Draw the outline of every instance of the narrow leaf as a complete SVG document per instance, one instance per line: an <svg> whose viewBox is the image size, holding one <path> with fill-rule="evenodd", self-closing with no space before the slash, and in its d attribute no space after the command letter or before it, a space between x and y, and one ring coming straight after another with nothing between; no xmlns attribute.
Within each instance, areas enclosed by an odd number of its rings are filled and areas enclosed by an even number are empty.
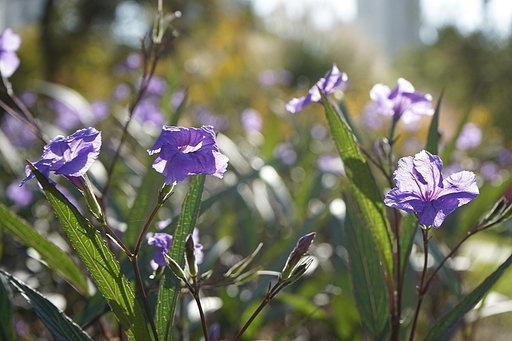
<svg viewBox="0 0 512 341"><path fill-rule="evenodd" d="M184 201L181 213L178 221L176 230L173 235L173 242L169 254L180 266L184 267L184 254L186 238L193 230L200 210L201 198L205 180L205 174L195 175ZM160 288L158 298L156 317L156 327L160 340L172 340L173 337L171 328L174 318L176 305L180 291L180 280L176 278L170 269L166 267L160 283Z"/></svg>
<svg viewBox="0 0 512 341"><path fill-rule="evenodd" d="M13 318L14 314L10 294L7 287L7 283L2 276L0 279L0 341L14 341L14 325Z"/></svg>
<svg viewBox="0 0 512 341"><path fill-rule="evenodd" d="M402 278L404 276L407 266L409 258L414 242L414 237L418 230L418 224L416 215L412 214L408 214L407 216L403 218L402 228L400 234L400 254L401 274Z"/></svg>
<svg viewBox="0 0 512 341"><path fill-rule="evenodd" d="M449 312L441 318L426 337L425 341L437 340L448 330L476 305L498 280L512 263L512 254L504 263L500 265L498 269L489 276L476 288Z"/></svg>
<svg viewBox="0 0 512 341"><path fill-rule="evenodd" d="M439 122L440 108L442 100L444 93L444 88L439 97L434 114L432 118L431 124L429 129L426 150L430 152L431 154L436 155L438 154L438 150L439 132L438 128Z"/></svg>
<svg viewBox="0 0 512 341"><path fill-rule="evenodd" d="M385 214L385 207L383 201L382 194L376 184L367 161L359 147L356 138L346 123L333 108L326 97L322 93L322 100L335 144L343 161L347 177L349 180L356 202L366 226L370 229L373 240L382 254L387 273L392 273L393 266L392 257L392 244L390 234L389 224Z"/></svg>
<svg viewBox="0 0 512 341"><path fill-rule="evenodd" d="M0 271L1 274L6 277L9 282L18 289L23 296L24 296L34 309L36 313L57 341L67 341L71 340L82 341L91 341L92 339L76 324L45 297L40 293L19 280L10 274L1 270Z"/></svg>
<svg viewBox="0 0 512 341"><path fill-rule="evenodd" d="M98 231L78 211L63 194L58 191L55 186L49 183L45 176L33 168L34 172L46 195L57 217L64 229L71 243L76 250L97 286L107 301L129 338L135 340L150 340L149 334L143 312L128 281L122 272L119 264Z"/></svg>
<svg viewBox="0 0 512 341"><path fill-rule="evenodd" d="M349 264L354 296L359 313L364 327L372 340L385 340L389 329L389 320L388 316L390 311L388 288L384 271L380 261L378 252L376 248L370 233L360 218L352 208L347 210L347 215L348 223L345 224L345 230L346 246L350 260Z"/></svg>
<svg viewBox="0 0 512 341"><path fill-rule="evenodd" d="M24 245L32 248L38 252L42 260L47 263L50 268L55 270L61 274L67 281L83 294L87 292L87 285L84 277L80 270L67 253L63 251L53 243L42 236L38 233L22 219L13 213L0 203L0 223L4 229L14 236Z"/></svg>

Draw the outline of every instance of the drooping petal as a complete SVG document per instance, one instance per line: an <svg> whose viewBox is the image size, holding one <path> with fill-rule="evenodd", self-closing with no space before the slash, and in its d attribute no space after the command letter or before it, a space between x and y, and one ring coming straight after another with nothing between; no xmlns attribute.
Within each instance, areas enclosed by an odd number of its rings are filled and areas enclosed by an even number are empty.
<svg viewBox="0 0 512 341"><path fill-rule="evenodd" d="M309 93L308 95L298 98L294 98L287 103L285 107L287 108L285 109L291 113L296 113L302 110L311 103L311 96Z"/></svg>
<svg viewBox="0 0 512 341"><path fill-rule="evenodd" d="M408 213L418 212L423 210L425 203L419 195L413 192L403 192L397 188L395 188L388 192L384 200L385 205L389 207L397 208L405 211Z"/></svg>

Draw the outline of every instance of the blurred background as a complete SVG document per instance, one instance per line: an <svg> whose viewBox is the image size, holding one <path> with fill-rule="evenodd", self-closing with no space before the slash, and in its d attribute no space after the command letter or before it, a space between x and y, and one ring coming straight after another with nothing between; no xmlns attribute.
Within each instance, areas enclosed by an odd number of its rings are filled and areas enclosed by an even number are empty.
<svg viewBox="0 0 512 341"><path fill-rule="evenodd" d="M271 268L285 244L290 250L300 232L319 231L315 251L321 275L305 280L281 300L299 312L291 313L277 306L248 333L249 337L275 338L282 318L291 329L306 315L311 318L289 340L354 340L363 338L350 287L341 230L345 207L339 189L346 185L341 160L336 156L321 107L313 105L298 115L287 113L284 106L291 98L301 96L335 64L350 77L348 90L339 96L358 131L371 132L360 140L371 152L388 130L389 120L374 114L368 92L375 83L384 83L393 89L399 76L411 81L419 92L432 94L435 104L444 88L440 127L443 162L453 171L467 169L476 172L484 198L461 209L436 232L440 252L453 245L511 184L512 154L512 2L505 0L164 0L164 12L180 11L182 16L171 23L178 36L173 39L159 64L149 93L135 111L128 146L131 151L122 156L123 166L118 168L112 194L113 218L121 228L150 159L145 152L183 100L185 109L179 124L185 126L213 125L219 134L220 149L230 157L230 168L221 185L209 180L207 195L223 189L224 197L200 222L205 250L218 250L220 241L233 248L218 257L225 267L251 252L260 240L269 245L262 259ZM20 67L10 79L17 94L41 122L48 135L69 134L88 124L113 133L107 137L96 169L91 169L93 181L100 187L126 116L125 107L136 91L142 65L141 44L152 27L157 0L0 0L0 31L9 26L21 36ZM38 160L43 143L2 111L0 138L0 200L34 224L36 229L67 247L52 225L53 217L35 183L16 187L23 174L24 159ZM426 321L435 320L447 308L436 304L452 294L456 297L477 285L512 248L508 224L489 232L461 252L459 261L438 284L429 305ZM33 254L4 233L1 264L8 269L24 269L16 274L60 302L72 317L84 306L62 293L67 284L46 273ZM226 330L239 316L238 311L250 312L255 297L265 289L265 285L223 293L224 315L217 318ZM412 155L424 148L429 118L415 124L398 126L397 157ZM509 334L508 314L480 321L475 335L497 340ZM488 315L512 311L511 275L497 283L492 302L501 305ZM183 195L178 188L174 205L160 214L161 221L171 218ZM239 303L227 303L229 297L242 298ZM79 196L75 189L62 182L75 197ZM29 313L19 314L20 327ZM21 299L16 304L29 311ZM272 248L275 239L284 241ZM418 270L411 266L411 277Z"/></svg>

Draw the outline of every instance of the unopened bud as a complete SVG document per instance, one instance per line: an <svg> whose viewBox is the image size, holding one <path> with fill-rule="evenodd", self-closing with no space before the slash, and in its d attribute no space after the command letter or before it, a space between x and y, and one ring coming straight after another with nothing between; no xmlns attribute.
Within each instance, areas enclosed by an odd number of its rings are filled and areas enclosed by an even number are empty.
<svg viewBox="0 0 512 341"><path fill-rule="evenodd" d="M184 281L187 282L186 276L184 271L176 261L166 253L163 253L165 259L167 264L176 276Z"/></svg>
<svg viewBox="0 0 512 341"><path fill-rule="evenodd" d="M300 238L297 243L295 247L289 256L286 263L281 275L281 278L285 280L290 277L295 268L302 258L308 251L311 244L317 233L313 232Z"/></svg>
<svg viewBox="0 0 512 341"><path fill-rule="evenodd" d="M185 254L187 262L189 272L192 277L196 276L198 272L198 268L196 259L195 254L195 244L191 234L190 236L190 233L186 240L185 249Z"/></svg>
<svg viewBox="0 0 512 341"><path fill-rule="evenodd" d="M86 174L82 178L78 178L82 184L81 190L85 198L90 211L100 223L105 223L104 215L97 199L94 193L94 190L92 185Z"/></svg>
<svg viewBox="0 0 512 341"><path fill-rule="evenodd" d="M309 257L305 260L299 265L294 269L291 275L287 281L290 285L296 281L303 276L312 263L313 261L313 257Z"/></svg>
<svg viewBox="0 0 512 341"><path fill-rule="evenodd" d="M173 183L173 185L169 185L165 184L164 185L160 191L159 190L158 203L160 204L162 204L174 193L172 192L175 186Z"/></svg>

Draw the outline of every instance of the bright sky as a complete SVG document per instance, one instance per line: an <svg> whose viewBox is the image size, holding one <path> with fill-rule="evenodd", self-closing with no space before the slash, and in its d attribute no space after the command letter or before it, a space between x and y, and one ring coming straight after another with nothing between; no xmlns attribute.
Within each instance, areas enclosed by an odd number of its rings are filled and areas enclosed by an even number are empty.
<svg viewBox="0 0 512 341"><path fill-rule="evenodd" d="M336 20L351 21L357 16L357 0L252 0L253 8L258 15L264 17L272 13L277 6L281 4L285 6L286 14L291 18L301 17L306 9L317 28L327 30ZM466 34L485 26L484 0L420 0L424 30L428 31L449 24L455 24L461 32ZM488 0L488 17L486 30L494 33L503 38L510 35L512 27L512 0Z"/></svg>

